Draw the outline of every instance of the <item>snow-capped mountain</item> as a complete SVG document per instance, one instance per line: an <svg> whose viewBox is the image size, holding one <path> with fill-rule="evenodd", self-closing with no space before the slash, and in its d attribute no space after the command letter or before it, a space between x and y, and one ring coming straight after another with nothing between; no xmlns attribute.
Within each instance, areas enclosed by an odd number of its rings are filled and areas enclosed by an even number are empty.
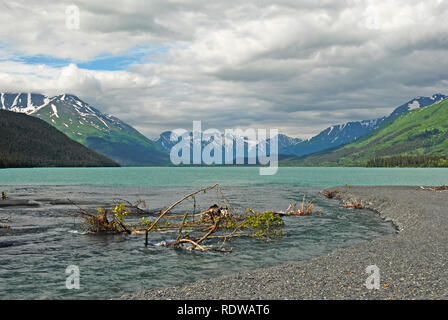
<svg viewBox="0 0 448 320"><path fill-rule="evenodd" d="M278 141L278 145L279 153L281 153L280 151L290 147L294 145L303 141L301 138L294 137L290 137L286 135L282 134L278 134L277 137ZM270 138L269 138L266 140L268 145L269 143L270 145Z"/></svg>
<svg viewBox="0 0 448 320"><path fill-rule="evenodd" d="M41 107L46 105L50 102L50 98L40 94L28 93L15 94L11 93L0 93L0 109L23 113L30 114L34 112Z"/></svg>
<svg viewBox="0 0 448 320"><path fill-rule="evenodd" d="M66 94L50 97L39 94L31 93L21 93L17 94L5 93L0 93L0 108L16 112L25 113L28 115L34 115L41 118L46 116L53 123L60 123L67 128L71 128L71 133L81 135L82 127L86 124L95 128L109 133L111 129L110 125L121 130L129 129L131 127L118 119L110 115L104 114L78 98L74 95ZM68 115L68 120L63 117Z"/></svg>
<svg viewBox="0 0 448 320"><path fill-rule="evenodd" d="M308 140L300 142L292 146L280 150L280 154L288 154L302 156L334 147L354 141L363 136L380 125L387 118L377 118L379 119L350 122L343 124L331 126L322 131L317 135Z"/></svg>
<svg viewBox="0 0 448 320"><path fill-rule="evenodd" d="M230 142L233 141L233 158L237 157L236 156L236 145L239 140L244 141L244 155L246 158L250 151L257 151L257 147L258 141L252 141L244 137L239 135L233 136L220 133L220 141L215 139L213 134L205 134L203 131L201 138L201 152L207 146L214 146L220 148L221 146L221 150L222 156L221 163L225 163L226 142L228 146ZM170 131L164 131L160 136L155 142L158 146L162 148L168 152L171 152L172 147L181 141L181 137L175 135L173 136L178 138L173 141L170 140L172 132ZM189 131L188 135L190 136L190 151L191 155L190 159L192 159L193 149L193 133Z"/></svg>
<svg viewBox="0 0 448 320"><path fill-rule="evenodd" d="M161 133L158 139L154 140L154 141L159 147L168 152L170 152L171 148L178 143L178 140L174 141L171 141L170 139L172 132L170 131L166 131ZM190 135L191 137L191 132Z"/></svg>
<svg viewBox="0 0 448 320"><path fill-rule="evenodd" d="M302 156L321 151L332 148L355 141L356 140L378 127L387 120L391 119L411 110L428 106L434 103L447 98L447 96L440 94L435 94L430 97L417 97L398 107L388 116L371 120L366 120L350 122L343 124L331 126L322 131L317 135L308 140L300 142L292 146L286 148L280 149L280 154Z"/></svg>
<svg viewBox="0 0 448 320"><path fill-rule="evenodd" d="M237 158L236 153L236 141L244 141L244 158L246 162L251 153L257 155L262 152L269 156L271 151L271 138L266 138L266 143L262 146L258 140L253 141L242 135L226 135L225 133L221 133L222 151L221 150L223 156L222 163L225 163L225 144L233 141L233 150L232 152L234 161ZM168 152L180 141L180 137L174 141L170 140L172 132L170 131L164 131L156 141L155 139L156 144ZM278 141L278 147L279 149L288 147L303 140L299 138L294 138L281 134L277 135ZM218 142L214 140L213 135L206 136L203 132L203 137L201 143L202 150L204 150L205 146L212 144L217 144ZM190 141L190 151L192 154L193 147L193 143L192 139ZM192 137L192 132L189 132L190 139Z"/></svg>
<svg viewBox="0 0 448 320"><path fill-rule="evenodd" d="M0 109L24 113L44 120L58 129L74 140L114 160L123 165L146 165L164 163L168 161L168 155L151 141L136 130L116 117L102 113L74 95L66 94L51 97L35 93L0 93Z"/></svg>
<svg viewBox="0 0 448 320"><path fill-rule="evenodd" d="M166 131L160 134L159 138L155 141L160 147L169 152L171 149L179 140L174 141L174 142L170 140L171 135L172 131ZM302 141L302 139L288 136L283 134L277 134L278 141L278 145L279 149L291 146L298 143ZM266 139L266 145L270 145L271 138ZM234 140L238 139L238 135L237 138L231 137L226 137ZM250 145L259 145L259 141L256 141L256 143ZM204 142L201 144L206 145L211 142ZM189 135L192 136L192 134L190 131ZM223 139L225 134L222 134Z"/></svg>
<svg viewBox="0 0 448 320"><path fill-rule="evenodd" d="M434 103L447 98L448 97L442 94L438 93L436 94L435 94L430 97L425 97L419 96L398 107L393 111L389 117L394 117L399 115L410 110L421 108L434 104Z"/></svg>

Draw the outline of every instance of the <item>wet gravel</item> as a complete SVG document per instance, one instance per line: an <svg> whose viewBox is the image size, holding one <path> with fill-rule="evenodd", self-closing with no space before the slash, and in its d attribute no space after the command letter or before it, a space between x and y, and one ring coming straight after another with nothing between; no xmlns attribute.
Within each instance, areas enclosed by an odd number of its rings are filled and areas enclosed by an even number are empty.
<svg viewBox="0 0 448 320"><path fill-rule="evenodd" d="M432 191L422 190L418 187L380 186L382 187L336 187L325 190L337 192L334 198L346 204L357 202L379 214L383 219L392 221L397 228L397 234L381 238L353 247L336 251L313 259L267 268L196 282L186 286L164 288L138 292L122 296L121 299L448 299L448 275L447 268L448 246L448 191ZM367 289L366 280L371 274L366 272L366 268L372 265L379 267L380 289Z"/></svg>

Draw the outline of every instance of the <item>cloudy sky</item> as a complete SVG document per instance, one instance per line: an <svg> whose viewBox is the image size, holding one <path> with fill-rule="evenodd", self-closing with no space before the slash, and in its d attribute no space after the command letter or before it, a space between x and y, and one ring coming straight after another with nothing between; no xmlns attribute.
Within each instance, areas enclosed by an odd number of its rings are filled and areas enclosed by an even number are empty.
<svg viewBox="0 0 448 320"><path fill-rule="evenodd" d="M102 111L117 116L152 138L162 131L178 128L191 129L193 120L202 120L204 128L232 128L236 127L273 128L292 136L309 137L330 125L353 120L370 119L388 114L392 109L416 96L448 93L448 0L442 0L346 0L218 1L203 0L149 1L130 0L94 1L18 1L0 0L0 92L39 92L47 94L73 93ZM79 8L79 29L76 23L76 8Z"/></svg>

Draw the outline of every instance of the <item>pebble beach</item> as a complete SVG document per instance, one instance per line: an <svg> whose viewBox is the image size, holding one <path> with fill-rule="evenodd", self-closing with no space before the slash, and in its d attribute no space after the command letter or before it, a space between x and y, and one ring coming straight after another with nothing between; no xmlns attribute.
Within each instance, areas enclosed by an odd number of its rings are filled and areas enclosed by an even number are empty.
<svg viewBox="0 0 448 320"><path fill-rule="evenodd" d="M331 194L336 201L340 201L341 205L357 203L379 215L385 220L392 222L397 230L396 234L380 238L350 248L338 250L312 259L205 280L195 282L187 286L171 287L140 291L122 296L121 299L151 300L156 299L243 299L247 300L320 299L448 299L448 274L447 269L448 247L448 191L432 191L410 186L385 186L373 187L345 186L326 189L322 193ZM379 289L367 289L366 280L371 274L365 271L368 266L377 266L379 271Z"/></svg>

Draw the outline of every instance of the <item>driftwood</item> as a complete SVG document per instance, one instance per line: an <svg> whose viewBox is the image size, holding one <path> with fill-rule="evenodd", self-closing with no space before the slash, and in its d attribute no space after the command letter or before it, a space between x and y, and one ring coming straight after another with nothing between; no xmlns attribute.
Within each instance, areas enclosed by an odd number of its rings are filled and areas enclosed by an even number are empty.
<svg viewBox="0 0 448 320"><path fill-rule="evenodd" d="M189 243L193 245L192 249L198 248L202 251L210 250L210 249L202 247L200 244L209 237L209 236L217 231L220 221L219 217L215 216L213 213L218 211L213 208L209 209L202 214L209 216L210 221L212 221L212 224L207 233L198 239L181 238L181 234L183 225L183 222L180 227L177 240L173 242L167 243L166 246L176 247L184 243ZM185 214L183 221L185 220L188 214Z"/></svg>
<svg viewBox="0 0 448 320"><path fill-rule="evenodd" d="M140 207L147 204L140 200L135 203L120 199L121 204L110 210L99 208L97 213L91 213L71 202L79 208L79 213L85 221L81 228L90 232L123 233L145 235L145 246L149 245L150 232L171 231L176 233L175 240L165 243L165 247L180 248L186 248L192 250L208 251L231 252L232 248L224 248L230 239L242 237L252 237L268 241L269 240L283 235L282 228L284 224L281 215L296 216L312 215L314 210L313 201L307 201L304 195L300 209L296 209L296 203L292 203L285 212L275 212L267 210L263 213L248 209L242 212L233 210L221 191L219 184L215 184L195 191L181 198L163 210L147 210ZM217 194L217 200L221 205L215 204L204 210L196 213L196 196L213 189ZM127 225L124 218L131 212L138 214L158 214L154 220L143 217L135 223ZM171 212L186 199L193 200L193 212L187 211L180 214ZM113 213L113 218L109 218L109 213ZM322 213L318 210L317 215Z"/></svg>
<svg viewBox="0 0 448 320"><path fill-rule="evenodd" d="M109 221L108 216L108 210L99 208L97 216L88 212L77 205L72 201L68 199L71 203L79 208L81 216L85 219L85 223L83 224L81 228L93 232L116 233L126 233L130 234L131 231L118 217L116 213L115 218Z"/></svg>
<svg viewBox="0 0 448 320"><path fill-rule="evenodd" d="M448 186L444 185L439 186L431 187L426 187L420 186L421 191L422 190L437 191L439 191L448 190Z"/></svg>
<svg viewBox="0 0 448 320"><path fill-rule="evenodd" d="M322 194L326 197L330 199L332 199L340 192L336 190L333 191L324 191ZM348 204L344 205L345 208L364 209L364 205L363 207L359 202L354 202L356 203ZM352 186L346 185L347 187L351 187Z"/></svg>
<svg viewBox="0 0 448 320"><path fill-rule="evenodd" d="M130 201L123 199L118 198L113 201L119 204L123 203L125 204L127 209L131 209L134 213L142 215L160 215L162 211L162 209L147 210L140 207L141 206L146 207L146 201L142 200L137 200L136 202L132 203Z"/></svg>
<svg viewBox="0 0 448 320"><path fill-rule="evenodd" d="M326 190L321 193L326 197L330 199L332 199L340 192L336 190L332 191L331 191Z"/></svg>
<svg viewBox="0 0 448 320"><path fill-rule="evenodd" d="M210 250L202 245L205 240L220 229L222 223L231 218L231 207L214 205L208 209L199 213L194 213L186 212L182 215L168 215L173 209L185 200L193 198L195 203L194 210L196 210L196 204L195 195L202 192L204 193L212 189L216 189L219 196L224 198L218 184L217 184L197 190L183 197L164 210L159 210L159 214L154 222L143 219L146 225L145 227L134 225L129 226L124 222L124 218L129 212L127 208L129 206L135 213L155 214L156 210L151 211L145 210L140 207L141 201L133 204L123 199L122 204L115 206L115 209L110 211L106 209L98 208L97 214L91 213L77 205L69 199L70 203L78 207L80 216L86 221L81 228L90 232L115 233L122 233L145 234L145 245L147 246L150 232L156 230L165 230L178 229L176 241L167 243L166 246L179 247L185 244L192 244L191 249L198 249L203 251ZM203 230L204 234L202 236L193 238L183 232L185 228L194 229L196 233ZM224 241L236 234L231 233L227 235L221 235ZM226 252L230 251L221 248L216 250ZM114 213L113 219L109 218L110 212ZM181 216L182 220L178 221ZM164 223L161 222L163 218ZM187 221L189 219L193 221Z"/></svg>
<svg viewBox="0 0 448 320"><path fill-rule="evenodd" d="M343 206L346 208L362 209L364 209L364 205L363 207L359 202L356 202L352 204L347 204Z"/></svg>
<svg viewBox="0 0 448 320"><path fill-rule="evenodd" d="M0 223L3 223L1 224L0 225L0 229L10 229L10 226L6 224L2 224L5 223L9 222L12 220L8 217L0 217Z"/></svg>
<svg viewBox="0 0 448 320"><path fill-rule="evenodd" d="M184 197L173 204L165 210L162 211L162 212L156 220L150 227L145 230L145 239L147 240L148 238L148 234L157 224L161 219L175 207L179 204L181 203L185 200L201 192L206 192L206 191L217 187L218 185L219 184L215 184L215 185L200 189ZM146 247L148 244L146 240L145 245Z"/></svg>
<svg viewBox="0 0 448 320"><path fill-rule="evenodd" d="M297 203L295 202L291 203L288 208L284 211L276 212L275 213L282 216L309 216L313 214L314 208L313 200L309 201L306 201L306 197L305 194L302 200L301 207L300 209L296 209ZM315 213L321 216L322 212L323 211L319 210Z"/></svg>

